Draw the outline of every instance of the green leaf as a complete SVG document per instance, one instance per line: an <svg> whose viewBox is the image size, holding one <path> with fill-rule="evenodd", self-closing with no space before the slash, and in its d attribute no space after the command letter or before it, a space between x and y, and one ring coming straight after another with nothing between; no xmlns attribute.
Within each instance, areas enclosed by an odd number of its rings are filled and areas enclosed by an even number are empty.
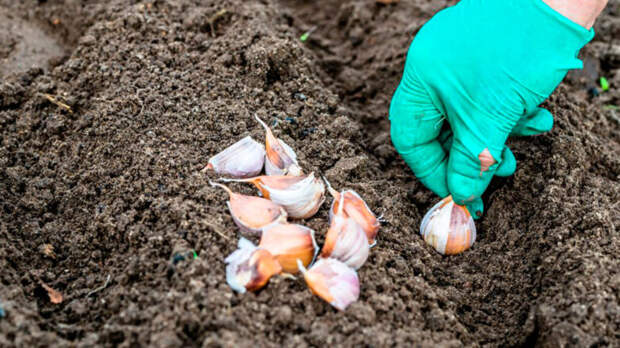
<svg viewBox="0 0 620 348"><path fill-rule="evenodd" d="M600 77L600 85L602 90L605 91L609 90L610 86L608 80L604 77Z"/></svg>

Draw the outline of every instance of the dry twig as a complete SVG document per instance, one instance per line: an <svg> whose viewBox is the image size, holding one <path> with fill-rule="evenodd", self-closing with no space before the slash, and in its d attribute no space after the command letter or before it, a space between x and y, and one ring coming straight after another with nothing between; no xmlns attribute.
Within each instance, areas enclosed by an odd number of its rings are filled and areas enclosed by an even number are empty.
<svg viewBox="0 0 620 348"><path fill-rule="evenodd" d="M231 240L231 238L223 233L219 227L213 224L206 221L204 221L204 224L211 228L214 232L223 238L229 241Z"/></svg>
<svg viewBox="0 0 620 348"><path fill-rule="evenodd" d="M49 94L45 93L43 93L42 96L43 96L49 101L59 107L63 109L72 114L73 112L72 108L68 105L58 100L53 96Z"/></svg>
<svg viewBox="0 0 620 348"><path fill-rule="evenodd" d="M88 297L104 289L108 286L111 279L111 275L108 275L105 282L102 286L99 287L94 289L87 294L87 298Z"/></svg>
<svg viewBox="0 0 620 348"><path fill-rule="evenodd" d="M208 23L210 28L211 36L214 37L215 37L214 23L221 17L225 15L228 11L225 9L223 9L219 11L209 18Z"/></svg>

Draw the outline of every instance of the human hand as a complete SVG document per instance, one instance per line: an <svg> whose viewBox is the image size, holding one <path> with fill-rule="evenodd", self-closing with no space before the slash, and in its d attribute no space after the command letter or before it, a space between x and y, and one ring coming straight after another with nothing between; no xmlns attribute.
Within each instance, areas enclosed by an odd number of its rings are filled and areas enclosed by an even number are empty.
<svg viewBox="0 0 620 348"><path fill-rule="evenodd" d="M456 203L466 205L476 219L484 212L481 197L494 175L509 176L516 170L516 161L513 154L504 144L509 135L532 135L551 130L553 123L552 114L538 106L554 91L569 69L582 69L582 63L577 57L578 52L594 35L594 30L588 30L552 9L541 0L499 1L462 0L459 4L439 12L419 31L409 50L402 80L393 97L390 107L391 135L394 146L422 183L438 195L444 197L451 194ZM451 130L440 132L444 120L448 121Z"/></svg>

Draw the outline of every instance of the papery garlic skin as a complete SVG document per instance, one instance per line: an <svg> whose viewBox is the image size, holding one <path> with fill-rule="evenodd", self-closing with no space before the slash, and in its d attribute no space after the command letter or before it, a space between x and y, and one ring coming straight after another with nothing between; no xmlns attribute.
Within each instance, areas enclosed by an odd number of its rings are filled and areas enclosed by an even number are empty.
<svg viewBox="0 0 620 348"><path fill-rule="evenodd" d="M323 179L327 184L327 188L334 199L330 211L330 221L332 220L335 213L339 208L339 202L343 202L345 214L357 222L362 228L366 234L368 241L371 246L374 246L376 242L376 238L380 225L380 221L370 209L364 200L354 190L345 190L341 192L335 191L325 177Z"/></svg>
<svg viewBox="0 0 620 348"><path fill-rule="evenodd" d="M311 173L306 176L262 176L241 180L225 179L221 179L222 181L245 182L251 182L260 190L262 195L277 204L281 205L286 211L289 217L303 219L313 216L318 210L325 199L325 185Z"/></svg>
<svg viewBox="0 0 620 348"><path fill-rule="evenodd" d="M420 229L420 233L423 237L426 243L432 246L441 254L452 255L460 253L468 249L474 244L476 237L476 229L474 221L466 207L458 205L454 203L451 196L448 196L434 206L427 212L422 221Z"/></svg>
<svg viewBox="0 0 620 348"><path fill-rule="evenodd" d="M235 251L225 259L226 265L226 276L227 282L232 289L240 293L244 293L247 291L255 291L263 287L273 275L280 273L282 269L276 259L266 250L258 248L245 238L241 238L238 243L239 249Z"/></svg>
<svg viewBox="0 0 620 348"><path fill-rule="evenodd" d="M345 310L348 306L359 298L360 290L360 284L356 271L336 259L328 258L326 259L319 259L308 271L299 261L298 265L311 292L318 296L339 310Z"/></svg>
<svg viewBox="0 0 620 348"><path fill-rule="evenodd" d="M314 237L315 231L303 225L282 223L269 226L263 229L259 247L269 251L277 260L282 267L283 271L292 274L299 270L297 262L299 259L306 268L314 259L319 249Z"/></svg>
<svg viewBox="0 0 620 348"><path fill-rule="evenodd" d="M246 178L255 176L260 174L264 165L266 153L265 149L263 145L255 141L249 136L248 136L235 143L216 155L209 159L207 166L202 171L213 170L219 174L227 175L236 178Z"/></svg>
<svg viewBox="0 0 620 348"><path fill-rule="evenodd" d="M270 156L266 156L265 163L265 173L270 176L289 175L294 176L298 176L303 175L303 172L298 164L296 154L292 148L285 143L282 139L278 139L278 141L288 156L291 160L291 163L289 165L285 165L285 168L281 168L268 157Z"/></svg>
<svg viewBox="0 0 620 348"><path fill-rule="evenodd" d="M341 195L340 203L338 211L332 217L331 222L321 254L321 258L333 258L343 262L349 266L357 270L364 264L368 257L370 248L366 234L360 225L353 219L345 214L342 208L344 205L342 204L343 196Z"/></svg>
<svg viewBox="0 0 620 348"><path fill-rule="evenodd" d="M270 190L275 189L286 190L295 185L303 181L307 177L303 176L270 176L265 175L246 179L238 179L240 180L232 179L220 178L219 181L230 182L246 182L254 184L264 198L270 199Z"/></svg>
<svg viewBox="0 0 620 348"><path fill-rule="evenodd" d="M284 207L290 217L295 218L305 219L315 215L318 210L325 199L325 188L321 180L314 177L313 172L301 181L292 185L285 189L269 188L269 197L274 203L279 204Z"/></svg>
<svg viewBox="0 0 620 348"><path fill-rule="evenodd" d="M303 174L303 172L297 161L297 157L293 149L282 141L274 136L271 130L259 117L255 115L255 119L262 125L266 133L266 142L265 140L266 155L265 170L267 175L289 175L298 176Z"/></svg>
<svg viewBox="0 0 620 348"><path fill-rule="evenodd" d="M240 228L241 232L252 234L260 234L263 228L276 223L285 222L287 218L287 214L283 207L267 199L258 197L244 195L232 192L229 188L221 184L210 182L211 185L223 188L229 195L229 199L227 205L234 222Z"/></svg>

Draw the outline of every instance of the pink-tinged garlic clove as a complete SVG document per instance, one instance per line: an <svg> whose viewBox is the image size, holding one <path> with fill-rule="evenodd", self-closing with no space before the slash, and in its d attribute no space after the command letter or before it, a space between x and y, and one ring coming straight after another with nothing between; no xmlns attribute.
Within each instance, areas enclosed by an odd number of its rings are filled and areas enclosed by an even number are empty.
<svg viewBox="0 0 620 348"><path fill-rule="evenodd" d="M207 166L202 171L212 170L219 174L230 176L236 178L246 178L255 176L260 174L264 165L266 152L264 146L255 141L249 136L248 136L235 143L216 155L209 159Z"/></svg>
<svg viewBox="0 0 620 348"><path fill-rule="evenodd" d="M269 157L266 157L265 164L265 174L273 176L285 175L298 176L303 175L303 172L299 166L297 162L297 157L293 149L285 143L282 139L278 139L278 141L286 153L293 162L284 169L280 168L269 159Z"/></svg>
<svg viewBox="0 0 620 348"><path fill-rule="evenodd" d="M263 229L259 247L269 251L278 261L282 267L284 272L293 274L298 271L297 259L301 261L306 268L314 259L318 251L318 246L316 243L313 230L307 227L296 224L281 223L269 226Z"/></svg>
<svg viewBox="0 0 620 348"><path fill-rule="evenodd" d="M298 176L304 174L297 161L297 157L293 149L282 141L274 136L271 130L259 117L255 115L255 119L264 127L266 134L266 139L265 143L266 151L266 155L265 170L267 175L287 175Z"/></svg>
<svg viewBox="0 0 620 348"><path fill-rule="evenodd" d="M348 306L359 298L360 290L360 283L356 271L340 261L330 258L325 259L320 259L308 270L298 261L298 266L304 276L306 282L312 293L318 296L339 310L345 310Z"/></svg>
<svg viewBox="0 0 620 348"><path fill-rule="evenodd" d="M228 207L234 222L240 229L243 232L254 234L260 234L263 228L276 223L282 222L286 222L287 214L283 207L267 199L251 196L244 195L233 192L226 186L221 184L210 182L211 186L216 186L224 189L229 195Z"/></svg>
<svg viewBox="0 0 620 348"><path fill-rule="evenodd" d="M343 202L344 196L341 194L339 207L332 217L323 248L321 252L321 258L331 258L338 259L354 269L359 269L368 258L370 248L366 234L360 225L353 219L345 214L343 210Z"/></svg>
<svg viewBox="0 0 620 348"><path fill-rule="evenodd" d="M255 291L263 287L273 275L278 274L283 270L273 255L266 250L258 248L245 238L240 238L238 245L239 249L235 251L225 259L226 265L226 276L227 282L232 289L240 293L245 293L246 291Z"/></svg>
<svg viewBox="0 0 620 348"><path fill-rule="evenodd" d="M364 200L353 190L346 190L339 192L332 188L332 187L325 177L323 179L327 185L328 190L334 199L330 211L330 220L332 219L335 213L339 208L339 203L342 202L345 214L357 222L362 228L366 234L368 241L371 246L375 244L378 231L380 227L380 221L370 209Z"/></svg>
<svg viewBox="0 0 620 348"><path fill-rule="evenodd" d="M425 241L441 254L452 255L460 253L468 249L474 244L476 237L476 229L474 221L466 207L455 204L451 196L448 196L431 208L424 217L420 229L420 233Z"/></svg>
<svg viewBox="0 0 620 348"><path fill-rule="evenodd" d="M313 216L318 210L325 199L325 185L311 173L306 176L261 176L253 178L236 180L230 179L222 179L223 181L242 182L248 182L252 183L260 190L262 195L277 204L281 205L286 211L289 217L303 219Z"/></svg>

